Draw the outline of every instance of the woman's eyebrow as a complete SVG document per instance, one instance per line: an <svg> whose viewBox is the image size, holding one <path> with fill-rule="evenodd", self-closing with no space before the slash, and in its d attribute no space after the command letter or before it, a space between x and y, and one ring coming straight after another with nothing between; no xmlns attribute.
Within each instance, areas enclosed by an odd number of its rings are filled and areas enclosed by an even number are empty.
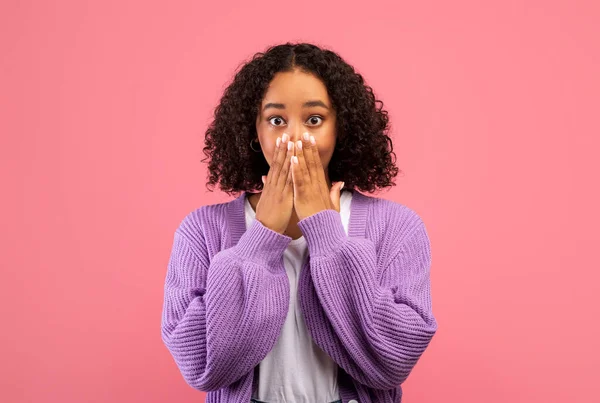
<svg viewBox="0 0 600 403"><path fill-rule="evenodd" d="M313 101L308 101L303 104L304 109L305 108L310 107L321 107L326 109L329 110L329 107L323 102L319 100L311 100ZM264 106L263 111L269 108L281 109L285 109L285 105L281 103L268 103Z"/></svg>

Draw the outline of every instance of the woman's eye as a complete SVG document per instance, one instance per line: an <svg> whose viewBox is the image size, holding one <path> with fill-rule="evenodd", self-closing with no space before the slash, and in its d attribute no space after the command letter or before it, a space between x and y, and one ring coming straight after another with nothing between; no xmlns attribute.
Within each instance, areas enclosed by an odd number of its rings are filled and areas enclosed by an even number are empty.
<svg viewBox="0 0 600 403"><path fill-rule="evenodd" d="M279 117L273 117L268 119L271 124L273 124L275 126L279 126L279 124L274 124L272 123L274 120L283 121L283 119Z"/></svg>
<svg viewBox="0 0 600 403"><path fill-rule="evenodd" d="M274 126L280 126L280 123L284 121L283 120L280 116L275 116L268 119L268 121ZM323 119L322 117L315 115L310 117L308 120L312 124L314 125L318 125ZM278 123L273 123L276 122Z"/></svg>
<svg viewBox="0 0 600 403"><path fill-rule="evenodd" d="M311 116L308 120L312 122L316 125L320 123L318 120L316 123L314 123L314 119L316 119L322 121L322 118L319 116Z"/></svg>

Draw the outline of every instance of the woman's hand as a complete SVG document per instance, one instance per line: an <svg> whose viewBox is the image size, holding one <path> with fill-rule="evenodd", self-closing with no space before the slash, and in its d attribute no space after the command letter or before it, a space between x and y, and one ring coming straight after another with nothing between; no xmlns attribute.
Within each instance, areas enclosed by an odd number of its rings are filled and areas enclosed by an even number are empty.
<svg viewBox="0 0 600 403"><path fill-rule="evenodd" d="M287 228L292 213L293 205L293 188L290 165L290 161L294 151L293 142L289 141L289 137L285 132L281 138L277 138L275 149L268 174L263 180L264 185L262 193L256 207L256 213L255 218L260 221L263 225L277 232L283 234Z"/></svg>
<svg viewBox="0 0 600 403"><path fill-rule="evenodd" d="M315 138L304 132L303 140L296 141L296 156L292 157L293 204L299 220L303 219L326 209L333 209L340 212L340 193L344 183L342 182L336 182L329 190L324 170L317 147Z"/></svg>

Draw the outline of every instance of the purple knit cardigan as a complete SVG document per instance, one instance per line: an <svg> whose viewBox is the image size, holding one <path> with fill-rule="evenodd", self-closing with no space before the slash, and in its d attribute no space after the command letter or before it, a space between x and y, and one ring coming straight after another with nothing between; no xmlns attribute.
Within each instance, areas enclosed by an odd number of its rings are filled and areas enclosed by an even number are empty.
<svg viewBox="0 0 600 403"><path fill-rule="evenodd" d="M298 296L306 325L315 343L339 365L338 382L341 399L346 403L353 399L359 402L401 402L403 383L429 344L437 329L437 323L432 312L430 289L430 242L423 222L416 212L399 203L353 191L347 236L339 213L334 210L325 210L299 221L298 225L307 241L309 256L300 273ZM207 392L207 403L226 402L249 403L256 380L254 370L276 343L288 311L290 292L282 255L292 238L265 227L256 219L248 229L245 223L245 191L240 196L228 202L203 206L185 216L176 230L166 275L161 326L161 336L186 382L193 388Z"/></svg>

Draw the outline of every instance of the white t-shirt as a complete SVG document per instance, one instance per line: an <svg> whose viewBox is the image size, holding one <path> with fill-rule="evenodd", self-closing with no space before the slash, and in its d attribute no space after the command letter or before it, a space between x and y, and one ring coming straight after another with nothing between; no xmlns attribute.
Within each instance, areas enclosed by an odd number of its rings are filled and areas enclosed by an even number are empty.
<svg viewBox="0 0 600 403"><path fill-rule="evenodd" d="M252 398L269 403L291 402L300 403L330 402L340 399L338 390L337 377L338 366L312 339L306 327L300 307L297 292L300 271L308 255L308 247L305 239L302 235L299 239L292 239L284 253L284 264L290 283L290 299L289 310L280 335L274 347L258 366L258 390L253 391ZM348 229L352 192L342 190L340 202L340 215L347 235ZM249 228L255 218L255 212L246 197L245 205L246 228Z"/></svg>

